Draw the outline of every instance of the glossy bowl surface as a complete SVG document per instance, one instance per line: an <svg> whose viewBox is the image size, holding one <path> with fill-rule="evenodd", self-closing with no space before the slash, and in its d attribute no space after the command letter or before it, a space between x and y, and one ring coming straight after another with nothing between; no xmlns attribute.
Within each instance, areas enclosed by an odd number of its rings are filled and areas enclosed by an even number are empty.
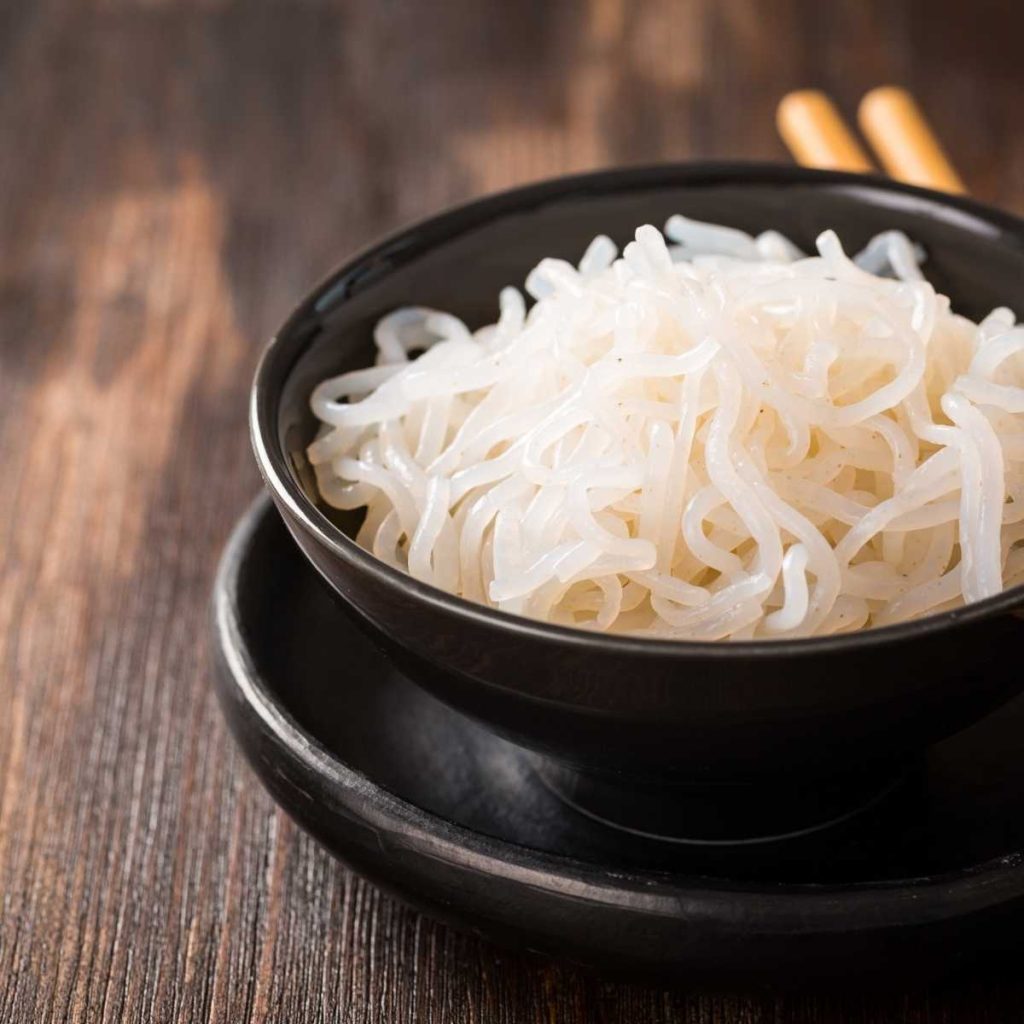
<svg viewBox="0 0 1024 1024"><path fill-rule="evenodd" d="M556 179L470 203L398 233L352 259L324 281L302 302L267 348L256 373L250 412L254 451L275 503L306 556L406 673L447 701L518 743L586 771L702 783L739 783L772 775L824 778L900 762L927 744L964 727L1020 689L1024 680L1015 663L1022 633L1020 587L969 607L909 623L840 637L739 643L693 643L604 636L522 619L466 602L391 569L357 546L350 537L358 520L319 504L303 451L316 430L307 402L313 386L325 377L372 362L372 326L381 315L403 304L423 304L455 312L473 326L494 320L499 288L517 282L545 254L575 259L598 231L623 244L641 222L661 224L674 212L757 231L775 227L809 250L819 231L834 227L851 250L882 229L900 228L926 247L928 277L965 314L978 318L997 305L1024 306L1024 221L972 202L875 178L769 165L660 165Z"/></svg>

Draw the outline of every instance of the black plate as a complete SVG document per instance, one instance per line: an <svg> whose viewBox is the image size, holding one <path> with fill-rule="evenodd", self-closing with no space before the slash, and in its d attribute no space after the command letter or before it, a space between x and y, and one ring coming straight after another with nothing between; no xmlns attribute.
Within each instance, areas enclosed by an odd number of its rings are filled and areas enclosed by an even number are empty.
<svg viewBox="0 0 1024 1024"><path fill-rule="evenodd" d="M628 835L573 812L543 785L525 752L499 739L406 680L353 622L298 552L268 500L261 498L239 524L223 556L213 599L213 623L220 696L233 730L261 780L290 815L342 860L427 912L469 926L494 939L624 970L736 982L833 978L938 973L985 950L1013 948L1024 914L1024 698L932 749L926 765L885 801L845 825L817 836L758 846L708 847L680 845Z"/></svg>

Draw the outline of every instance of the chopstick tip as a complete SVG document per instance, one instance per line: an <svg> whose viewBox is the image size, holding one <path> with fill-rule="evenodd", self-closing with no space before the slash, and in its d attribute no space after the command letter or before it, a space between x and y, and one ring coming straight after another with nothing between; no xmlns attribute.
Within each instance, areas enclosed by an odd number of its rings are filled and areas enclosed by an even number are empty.
<svg viewBox="0 0 1024 1024"><path fill-rule="evenodd" d="M893 103L905 104L909 103L914 104L912 94L904 87L892 84L887 84L874 87L863 96L858 106L858 120L862 125L866 117L870 118L872 110L880 106L886 106Z"/></svg>

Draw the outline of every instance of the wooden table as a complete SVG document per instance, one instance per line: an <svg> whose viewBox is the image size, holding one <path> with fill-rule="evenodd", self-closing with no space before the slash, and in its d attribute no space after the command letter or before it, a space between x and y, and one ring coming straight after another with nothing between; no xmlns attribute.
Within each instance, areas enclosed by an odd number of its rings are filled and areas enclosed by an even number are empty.
<svg viewBox="0 0 1024 1024"><path fill-rule="evenodd" d="M870 85L895 79L916 90L978 197L1024 208L1024 17L1005 3L782 0L495 2L468 0L359 2L9 2L0 14L0 581L0 1021L361 1021L509 1022L1007 1021L1024 1019L1024 984L1004 972L957 979L932 992L824 997L717 996L689 986L668 993L604 980L580 969L502 951L416 916L335 864L276 810L234 750L211 694L206 601L217 556L233 521L259 487L244 423L248 382L260 345L311 282L372 235L482 192L565 171L609 164L698 157L785 158L772 127L773 104L787 88L820 83L850 108Z"/></svg>

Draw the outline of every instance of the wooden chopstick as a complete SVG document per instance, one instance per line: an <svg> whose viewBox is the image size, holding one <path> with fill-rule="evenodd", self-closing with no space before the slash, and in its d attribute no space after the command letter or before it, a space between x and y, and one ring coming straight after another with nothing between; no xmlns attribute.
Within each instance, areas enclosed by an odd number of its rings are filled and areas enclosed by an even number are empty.
<svg viewBox="0 0 1024 1024"><path fill-rule="evenodd" d="M804 166L827 169L862 172L874 170L873 164L836 107L827 95L817 90L800 90L784 96L777 109L776 122L778 131L797 162Z"/></svg>
<svg viewBox="0 0 1024 1024"><path fill-rule="evenodd" d="M966 193L966 188L913 97L906 90L893 86L875 88L863 98L858 111L859 124L886 171L896 180L958 194ZM799 90L784 97L778 106L776 120L780 135L798 163L811 167L869 173L875 169L870 159L830 98L818 90Z"/></svg>
<svg viewBox="0 0 1024 1024"><path fill-rule="evenodd" d="M858 117L860 128L877 154L883 166L892 177L908 183L959 194L967 192L964 185L912 95L904 89L892 86L875 88L865 95L859 106Z"/></svg>

